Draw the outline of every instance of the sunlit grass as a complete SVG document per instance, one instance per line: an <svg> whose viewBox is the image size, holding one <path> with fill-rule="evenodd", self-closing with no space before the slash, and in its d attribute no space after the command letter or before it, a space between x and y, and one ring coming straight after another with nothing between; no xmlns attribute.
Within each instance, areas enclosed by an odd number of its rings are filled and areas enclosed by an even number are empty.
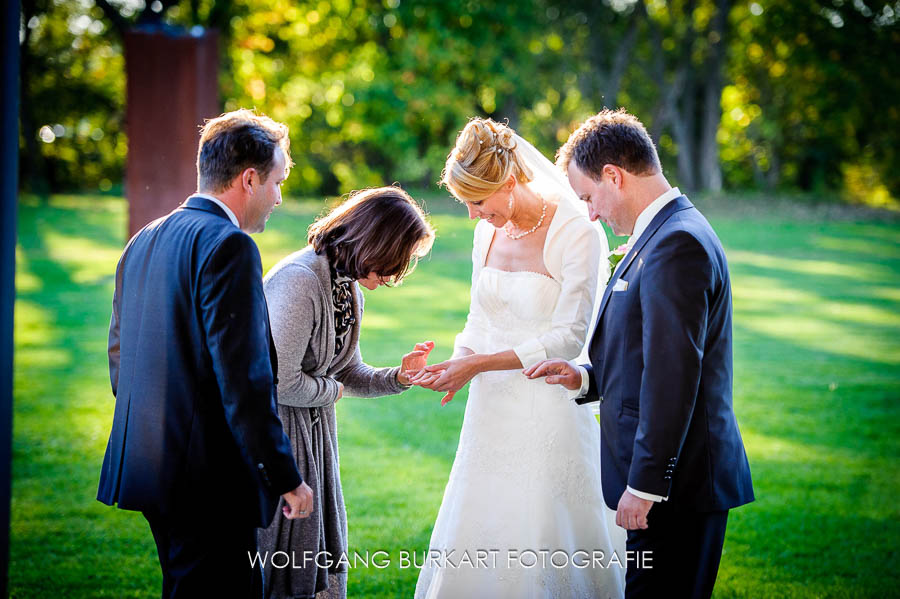
<svg viewBox="0 0 900 599"><path fill-rule="evenodd" d="M900 235L899 225L874 221L826 222L763 212L748 217L712 210L711 217L730 258L735 306L735 407L749 454L758 500L731 513L716 597L894 597L899 584L900 512ZM113 411L105 351L114 270L124 241L126 205L120 200L106 197L55 196L48 206L27 198L20 206L15 344L15 414L10 583L12 597L157 597L160 581L153 540L141 515L105 507L93 499ZM350 576L351 597L411 597L418 570L399 567L399 552L425 550L454 455L465 404L465 393L442 409L435 394L414 389L398 397L342 400L338 405L342 471L349 518L351 551L388 551L391 567L352 569ZM435 360L446 358L467 311L472 227L461 207L440 197L428 197L439 235L433 251L401 287L368 292L361 351L374 365L393 365L417 340L436 340ZM287 199L258 240L265 269L304 244L307 226L324 205Z"/></svg>

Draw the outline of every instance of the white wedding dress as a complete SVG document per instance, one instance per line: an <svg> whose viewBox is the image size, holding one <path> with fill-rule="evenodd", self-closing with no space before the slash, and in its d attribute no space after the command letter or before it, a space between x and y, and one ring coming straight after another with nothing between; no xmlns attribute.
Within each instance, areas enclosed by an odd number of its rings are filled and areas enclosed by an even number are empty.
<svg viewBox="0 0 900 599"><path fill-rule="evenodd" d="M431 559L421 569L415 593L416 599L503 598L602 598L623 596L625 568L596 566L607 563L615 550L624 562L624 531L612 525L602 497L600 474L600 428L591 410L568 399L564 387L528 379L518 370L483 372L472 379L456 456L430 541ZM556 279L538 273L505 271L482 266L473 284L469 322L465 331L469 338L479 338L480 354L513 348L550 331L562 286ZM603 552L602 559L590 566L594 552Z"/></svg>

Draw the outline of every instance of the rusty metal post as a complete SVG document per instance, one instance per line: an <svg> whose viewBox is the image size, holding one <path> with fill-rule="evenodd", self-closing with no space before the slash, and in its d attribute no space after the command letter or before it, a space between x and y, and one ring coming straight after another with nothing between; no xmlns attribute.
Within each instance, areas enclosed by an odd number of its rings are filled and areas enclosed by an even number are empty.
<svg viewBox="0 0 900 599"><path fill-rule="evenodd" d="M171 211L196 189L196 158L199 125L220 113L218 90L218 35L212 30L196 35L164 26L150 28L129 30L124 35L127 82L126 128L128 136L128 150L125 191L129 206L129 237L147 223Z"/></svg>

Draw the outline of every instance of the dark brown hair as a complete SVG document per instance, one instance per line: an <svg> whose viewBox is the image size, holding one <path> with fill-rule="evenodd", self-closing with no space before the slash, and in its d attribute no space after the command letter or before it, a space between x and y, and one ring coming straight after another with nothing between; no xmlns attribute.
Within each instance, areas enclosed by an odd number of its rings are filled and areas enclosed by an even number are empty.
<svg viewBox="0 0 900 599"><path fill-rule="evenodd" d="M636 117L621 109L615 111L606 109L590 118L571 134L566 142L557 152L557 165L566 172L571 161L593 179L600 180L603 167L607 164L615 165L634 175L650 175L658 173L662 170L654 143L643 125Z"/></svg>
<svg viewBox="0 0 900 599"><path fill-rule="evenodd" d="M248 168L255 168L264 184L272 167L276 147L281 147L284 152L287 170L293 164L290 157L288 130L287 126L250 110L242 109L221 115L206 122L201 131L197 161L198 189L220 192L228 188L235 177Z"/></svg>
<svg viewBox="0 0 900 599"><path fill-rule="evenodd" d="M434 231L421 208L404 190L395 185L358 191L351 194L348 199L310 226L308 240L318 254L326 254L332 266L354 279L362 279L374 271L388 284L397 284L412 271L418 258L428 254L434 239Z"/></svg>

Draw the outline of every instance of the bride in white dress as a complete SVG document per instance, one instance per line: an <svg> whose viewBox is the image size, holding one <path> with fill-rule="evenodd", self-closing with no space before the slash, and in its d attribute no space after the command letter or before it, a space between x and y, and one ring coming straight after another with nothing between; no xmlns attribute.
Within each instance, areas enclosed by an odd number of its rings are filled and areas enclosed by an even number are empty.
<svg viewBox="0 0 900 599"><path fill-rule="evenodd" d="M415 598L622 597L624 588L625 532L615 527L602 498L600 474L600 428L589 408L577 406L560 386L526 378L521 370L549 357L574 359L582 350L592 319L598 279L607 280L607 241L587 218L586 209L554 166L507 126L487 119L472 119L461 132L444 171L443 184L468 207L470 218L481 218L475 229L470 313L463 331L457 338L453 359L429 367L412 377L413 383L445 393L443 404L471 379L471 384L458 449L416 588Z"/></svg>

